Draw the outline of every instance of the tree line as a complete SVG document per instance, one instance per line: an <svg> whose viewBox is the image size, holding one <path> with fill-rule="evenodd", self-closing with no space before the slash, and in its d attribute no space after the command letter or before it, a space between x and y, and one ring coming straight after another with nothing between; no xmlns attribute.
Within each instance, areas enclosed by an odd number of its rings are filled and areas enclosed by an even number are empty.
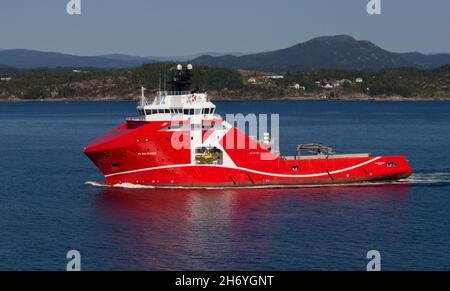
<svg viewBox="0 0 450 291"><path fill-rule="evenodd" d="M248 81L252 76L271 74L258 72L245 72L215 67L195 66L193 80L194 87L202 91L206 91L218 97L234 99L247 98L273 98L291 96L312 96L331 92L342 95L356 93L366 94L370 96L387 96L396 95L406 97L450 97L450 64L433 70L425 70L414 68L407 68L385 69L377 71L355 71L326 69L304 72L283 72L283 78L251 85ZM99 69L91 68L79 69L67 68L23 70L4 67L0 66L0 99L31 99L72 98L91 99L111 96L117 99L133 99L137 94L137 87L144 86L151 92L155 92L160 89L168 88L165 84L173 78L175 63L154 63L131 69ZM325 89L323 83L336 84L339 80L341 86ZM301 85L302 90L294 89L294 84ZM362 82L355 82L356 78L361 78Z"/></svg>

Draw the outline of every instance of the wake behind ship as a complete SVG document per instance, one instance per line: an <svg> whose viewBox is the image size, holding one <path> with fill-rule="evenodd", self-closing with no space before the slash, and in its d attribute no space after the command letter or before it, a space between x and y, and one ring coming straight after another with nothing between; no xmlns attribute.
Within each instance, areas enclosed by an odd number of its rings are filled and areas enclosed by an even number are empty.
<svg viewBox="0 0 450 291"><path fill-rule="evenodd" d="M191 89L192 65L188 65L185 72L179 64L169 91L160 91L152 102L148 102L142 89L142 96L137 108L140 117L127 119L125 123L101 136L86 147L84 152L102 172L106 179L106 184L111 185L126 183L159 186L214 187L308 185L342 184L361 182L398 180L412 175L412 170L404 156L372 156L368 154L335 154L332 148L316 144L304 144L297 147L297 156L283 156L273 147L268 133L264 134L262 142L254 140L215 113L216 106L210 101L206 93L201 93ZM238 144L243 141L245 146Z"/></svg>

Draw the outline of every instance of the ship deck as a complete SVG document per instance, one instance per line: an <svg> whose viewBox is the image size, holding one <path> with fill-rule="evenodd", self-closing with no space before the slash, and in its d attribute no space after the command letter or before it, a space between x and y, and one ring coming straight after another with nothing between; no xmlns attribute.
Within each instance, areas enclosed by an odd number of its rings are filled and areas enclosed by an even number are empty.
<svg viewBox="0 0 450 291"><path fill-rule="evenodd" d="M351 158L365 158L370 157L370 153L359 153L357 154L343 154L323 155L313 155L295 156L281 156L282 159L287 160L301 160L322 159L330 159Z"/></svg>

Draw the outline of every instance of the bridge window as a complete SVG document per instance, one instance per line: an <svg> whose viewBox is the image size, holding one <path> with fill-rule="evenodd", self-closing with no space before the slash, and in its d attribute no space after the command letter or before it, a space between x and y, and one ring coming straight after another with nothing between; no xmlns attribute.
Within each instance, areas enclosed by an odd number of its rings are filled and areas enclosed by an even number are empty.
<svg viewBox="0 0 450 291"><path fill-rule="evenodd" d="M180 114L189 115L206 114L210 114L214 113L214 108L191 109L187 109L176 108L172 109L149 109L145 110L141 109L138 110L139 115L143 115L166 114Z"/></svg>
<svg viewBox="0 0 450 291"><path fill-rule="evenodd" d="M201 109L183 109L183 111L182 111L184 115L190 115L199 114L201 113ZM181 113L181 108L180 111Z"/></svg>

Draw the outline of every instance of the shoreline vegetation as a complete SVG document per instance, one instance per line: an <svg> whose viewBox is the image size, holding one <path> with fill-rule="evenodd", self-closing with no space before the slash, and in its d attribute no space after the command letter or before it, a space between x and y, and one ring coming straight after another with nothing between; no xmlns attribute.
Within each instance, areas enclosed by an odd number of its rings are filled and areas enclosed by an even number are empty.
<svg viewBox="0 0 450 291"><path fill-rule="evenodd" d="M212 101L234 102L257 101L322 101L361 102L405 102L412 101L416 102L439 101L450 101L450 97L413 97L413 98L398 96L384 96L380 97L364 96L359 97L349 96L342 96L338 98L329 99L318 97L300 97L296 96L292 97L284 96L285 97L263 98L244 97L239 99L227 98L211 98ZM140 97L137 94L135 98L127 99L117 97L89 98L78 97L64 98L52 98L30 99L12 98L14 99L0 99L0 103L16 103L39 102L117 102L125 102L138 101ZM147 96L147 98L151 100L154 96Z"/></svg>
<svg viewBox="0 0 450 291"><path fill-rule="evenodd" d="M193 88L207 92L212 100L219 101L284 100L324 100L347 101L417 101L450 100L450 64L436 69L428 70L413 68L396 68L373 71L359 71L326 69L303 72L292 72L276 73L225 69L216 67L194 66ZM171 79L175 63L153 63L130 69L96 69L92 68L80 69L67 68L22 70L0 66L0 102L47 101L61 102L78 101L127 101L138 100L140 93L139 86L146 87L146 97L152 100L159 88L163 90L168 88L167 81Z"/></svg>

